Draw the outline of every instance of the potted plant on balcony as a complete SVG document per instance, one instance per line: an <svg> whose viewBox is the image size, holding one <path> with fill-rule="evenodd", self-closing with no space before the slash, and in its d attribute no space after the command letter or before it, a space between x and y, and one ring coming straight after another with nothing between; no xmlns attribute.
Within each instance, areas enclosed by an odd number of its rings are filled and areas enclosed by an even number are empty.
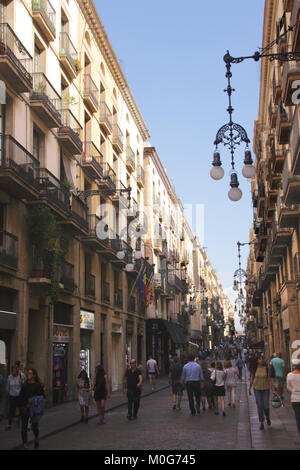
<svg viewBox="0 0 300 470"><path fill-rule="evenodd" d="M79 59L77 57L74 62L75 64L75 66L77 73L80 73L82 69L82 67Z"/></svg>
<svg viewBox="0 0 300 470"><path fill-rule="evenodd" d="M33 276L38 277L38 275L42 275L46 277L51 281L48 294L52 304L56 304L59 297L59 292L58 269L65 257L68 251L68 239L63 236L59 224L49 208L42 205L37 205L31 209L26 221L28 230L29 240L34 250L34 263Z"/></svg>

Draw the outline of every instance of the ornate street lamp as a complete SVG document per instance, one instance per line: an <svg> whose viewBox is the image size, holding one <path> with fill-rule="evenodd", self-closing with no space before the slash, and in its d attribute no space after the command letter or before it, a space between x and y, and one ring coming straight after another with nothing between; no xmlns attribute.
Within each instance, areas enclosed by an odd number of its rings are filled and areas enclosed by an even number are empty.
<svg viewBox="0 0 300 470"><path fill-rule="evenodd" d="M227 88L224 90L228 96L229 104L227 111L229 114L229 122L221 127L217 132L214 144L216 147L212 163L213 167L210 172L211 177L216 180L222 179L224 175L224 171L222 167L220 155L218 149L218 145L222 143L229 148L231 155L231 164L232 168L230 174L231 178L230 183L231 188L228 193L228 197L233 201L241 200L242 192L239 188L238 176L235 169L234 154L237 147L243 142L246 144L244 162L244 166L242 170L242 174L245 178L250 179L254 177L256 172L249 147L250 141L244 128L239 124L233 122L232 115L234 110L232 106L231 99L232 94L235 90L231 87L231 80L232 76L231 69L231 65L240 63L247 59L252 59L256 62L265 57L272 61L277 60L281 62L300 61L300 51L295 51L272 53L267 53L274 45L279 43L282 38L286 37L289 31L293 31L296 25L286 27L286 16L285 12L277 24L277 36L275 40L264 48L250 56L232 57L228 50L223 59L226 67Z"/></svg>

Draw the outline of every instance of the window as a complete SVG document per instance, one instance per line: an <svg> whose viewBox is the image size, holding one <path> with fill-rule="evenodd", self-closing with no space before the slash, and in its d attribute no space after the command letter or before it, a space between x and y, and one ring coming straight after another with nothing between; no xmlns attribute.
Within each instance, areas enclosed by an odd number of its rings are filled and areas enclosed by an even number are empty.
<svg viewBox="0 0 300 470"><path fill-rule="evenodd" d="M34 125L33 128L33 155L37 160L41 161L42 159L42 152L44 137L42 132Z"/></svg>
<svg viewBox="0 0 300 470"><path fill-rule="evenodd" d="M35 44L34 53L34 73L39 73L41 68L41 54L42 52L40 48L36 45Z"/></svg>

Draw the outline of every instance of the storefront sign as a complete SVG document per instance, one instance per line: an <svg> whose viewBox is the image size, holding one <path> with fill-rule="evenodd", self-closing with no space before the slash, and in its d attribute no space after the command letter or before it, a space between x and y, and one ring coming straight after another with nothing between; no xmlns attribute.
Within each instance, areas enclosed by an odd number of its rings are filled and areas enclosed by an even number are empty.
<svg viewBox="0 0 300 470"><path fill-rule="evenodd" d="M61 326L54 326L53 329L53 342L56 343L66 343L70 342L70 331L68 328Z"/></svg>
<svg viewBox="0 0 300 470"><path fill-rule="evenodd" d="M86 310L80 310L80 327L81 329L94 330L94 313L85 311Z"/></svg>

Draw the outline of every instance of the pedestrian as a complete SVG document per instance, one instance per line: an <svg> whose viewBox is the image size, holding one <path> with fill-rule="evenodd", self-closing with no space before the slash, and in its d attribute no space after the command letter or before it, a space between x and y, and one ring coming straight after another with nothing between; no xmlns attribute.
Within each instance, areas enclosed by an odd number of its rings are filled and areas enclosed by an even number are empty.
<svg viewBox="0 0 300 470"><path fill-rule="evenodd" d="M201 399L203 411L205 411L206 407L206 401L207 399L209 409L212 409L213 405L212 384L210 378L211 372L209 368L208 367L207 362L203 361L201 365L204 379L203 387L201 390Z"/></svg>
<svg viewBox="0 0 300 470"><path fill-rule="evenodd" d="M294 410L298 431L300 435L300 359L293 359L292 361L293 371L287 375L287 388L291 393L291 400L292 406Z"/></svg>
<svg viewBox="0 0 300 470"><path fill-rule="evenodd" d="M239 374L239 377L241 381L242 379L244 365L244 362L241 357L237 357L239 358L237 359L235 364L238 370Z"/></svg>
<svg viewBox="0 0 300 470"><path fill-rule="evenodd" d="M226 393L225 390L225 376L226 374L223 368L223 363L219 361L216 363L216 367L213 371L211 375L211 379L213 383L213 388L212 392L214 400L215 414L219 416L218 399L220 397L222 413L224 417L226 416L225 409L225 398L224 398Z"/></svg>
<svg viewBox="0 0 300 470"><path fill-rule="evenodd" d="M228 397L229 402L228 404L230 408L231 404L234 409L235 407L235 398L237 383L237 377L239 377L239 372L235 369L232 366L232 365L231 361L227 361L225 364L226 380L225 385L226 383L226 393Z"/></svg>
<svg viewBox="0 0 300 470"><path fill-rule="evenodd" d="M22 383L24 383L26 379L25 370L24 362L23 364L21 361L17 361L16 360L15 365L17 368L20 375L21 381L22 379Z"/></svg>
<svg viewBox="0 0 300 470"><path fill-rule="evenodd" d="M39 449L39 443L38 439L39 433L39 421L42 414L45 395L44 391L42 387L36 370L29 367L26 371L26 380L22 386L19 398L19 402L22 424L22 440L24 449L28 449L27 438L27 431L29 419L31 423L31 427L35 437L34 442L34 448Z"/></svg>
<svg viewBox="0 0 300 470"><path fill-rule="evenodd" d="M181 408L181 402L183 394L183 386L181 382L181 379L183 367L179 360L178 356L174 356L174 361L170 368L169 377L169 384L172 385L172 396L173 410L176 410L176 406L179 411Z"/></svg>
<svg viewBox="0 0 300 470"><path fill-rule="evenodd" d="M273 367L275 375L272 379L273 385L273 386L277 395L281 397L282 401L284 399L283 395L284 377L285 362L284 361L281 357L281 353L275 353L275 357L271 358L270 365Z"/></svg>
<svg viewBox="0 0 300 470"><path fill-rule="evenodd" d="M13 418L18 415L19 417L19 398L22 386L22 378L18 369L15 365L11 367L11 373L8 377L6 387L6 391L8 395L8 424L5 430L10 430L11 428Z"/></svg>
<svg viewBox="0 0 300 470"><path fill-rule="evenodd" d="M126 371L124 379L124 383L123 392L125 394L127 389L128 408L128 412L127 419L131 420L137 418L140 402L141 389L143 380L142 375L140 371L136 366L136 360L131 358L130 365L130 369Z"/></svg>
<svg viewBox="0 0 300 470"><path fill-rule="evenodd" d="M149 383L152 390L156 387L156 383L155 381L156 375L159 375L159 371L158 366L156 360L154 360L152 356L149 356L149 360L147 362L147 368L149 379Z"/></svg>
<svg viewBox="0 0 300 470"><path fill-rule="evenodd" d="M105 371L102 365L97 365L95 369L94 390L94 399L96 403L98 411L99 419L98 424L106 424L106 421L104 417L105 413L105 404L106 400L110 398L110 387L108 379L108 376Z"/></svg>
<svg viewBox="0 0 300 470"><path fill-rule="evenodd" d="M270 399L270 387L274 393L272 381L271 381L267 364L262 355L257 358L256 366L255 366L251 374L250 378L249 395L251 395L251 390L253 386L257 406L259 419L260 423L260 430L264 430L264 415L266 418L268 426L271 426L269 401Z"/></svg>
<svg viewBox="0 0 300 470"><path fill-rule="evenodd" d="M85 422L86 424L88 423L89 409L90 396L91 390L91 386L89 378L86 371L82 369L77 379L78 397L81 413L81 417L80 422Z"/></svg>
<svg viewBox="0 0 300 470"><path fill-rule="evenodd" d="M191 415L195 416L196 414L194 398L195 396L197 413L200 414L200 408L201 392L202 384L204 380L202 369L198 363L194 361L194 355L190 354L188 358L188 362L183 368L181 382L186 385L187 392L188 396Z"/></svg>

